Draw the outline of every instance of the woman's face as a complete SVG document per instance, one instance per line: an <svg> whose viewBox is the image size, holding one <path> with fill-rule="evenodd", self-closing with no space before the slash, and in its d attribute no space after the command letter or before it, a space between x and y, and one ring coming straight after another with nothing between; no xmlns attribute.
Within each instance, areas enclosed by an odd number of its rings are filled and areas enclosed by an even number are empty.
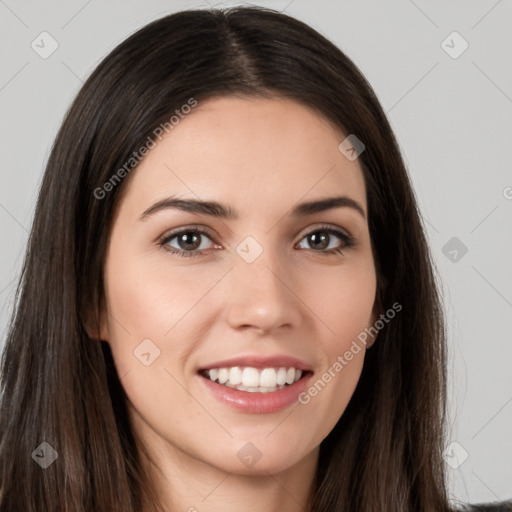
<svg viewBox="0 0 512 512"><path fill-rule="evenodd" d="M338 148L345 137L315 112L291 100L224 97L201 103L152 148L127 182L112 229L105 266L105 285L107 309L101 335L110 345L135 428L158 458L177 461L183 467L201 464L236 473L277 473L318 454L318 447L342 415L354 391L362 369L365 351L362 342L356 351L353 341L373 324L376 277L368 228L364 178L357 159L348 159ZM228 368L211 374L211 378L232 378L231 386L242 381L249 387L264 386L264 390L242 391L209 380L200 370ZM360 206L362 213L348 202L325 208L300 206L343 196ZM302 369L303 378L279 391L267 391L275 383L300 376L288 368ZM222 207L197 206L186 201L219 203ZM173 206L159 202L172 199L184 201ZM354 245L347 243L345 236L353 237Z"/></svg>

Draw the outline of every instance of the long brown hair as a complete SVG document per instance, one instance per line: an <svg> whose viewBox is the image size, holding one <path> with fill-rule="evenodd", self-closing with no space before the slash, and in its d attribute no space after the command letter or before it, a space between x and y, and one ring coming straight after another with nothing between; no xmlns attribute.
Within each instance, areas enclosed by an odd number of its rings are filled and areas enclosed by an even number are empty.
<svg viewBox="0 0 512 512"><path fill-rule="evenodd" d="M2 511L46 512L134 511L157 509L157 500L141 469L136 440L125 409L125 396L106 343L90 337L86 325L99 325L99 312L104 304L103 264L114 211L127 177L98 199L98 192L172 113L193 98L198 102L220 95L286 97L309 106L347 134L355 134L366 146L359 159L365 178L370 232L378 274L377 298L384 311L397 301L404 309L380 331L377 341L368 352L357 388L343 415L321 446L311 512L355 511L436 512L449 511L442 454L446 404L445 329L436 276L411 184L395 137L372 88L351 60L318 32L292 17L262 7L238 7L229 9L191 10L172 14L143 27L113 50L89 77L67 113L49 158L40 191L2 361L0 439L0 503ZM44 470L30 455L44 441L54 449L59 458Z"/></svg>

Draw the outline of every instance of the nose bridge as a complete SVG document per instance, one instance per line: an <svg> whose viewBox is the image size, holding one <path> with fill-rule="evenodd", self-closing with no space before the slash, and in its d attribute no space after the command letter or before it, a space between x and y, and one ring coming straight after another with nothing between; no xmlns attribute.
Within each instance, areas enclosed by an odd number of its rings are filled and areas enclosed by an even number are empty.
<svg viewBox="0 0 512 512"><path fill-rule="evenodd" d="M285 276L281 275L280 266L275 257L270 256L266 257L262 255L254 262L249 264L243 261L238 261L235 270L242 285L240 289L252 293L255 298L257 294L268 295L267 300L270 301L278 298L286 300L283 281L285 280Z"/></svg>
<svg viewBox="0 0 512 512"><path fill-rule="evenodd" d="M265 247L260 245L260 254L254 257L258 248L252 240L246 240L239 245L235 255L234 268L231 273L230 288L228 299L228 320L233 327L242 326L252 326L266 330L285 325L296 325L301 317L298 308L298 302L291 290L293 283L287 283L292 279L293 274L279 256L275 248L271 248L268 242Z"/></svg>
<svg viewBox="0 0 512 512"><path fill-rule="evenodd" d="M239 297L243 298L248 294L254 301L264 299L268 303L276 301L280 303L289 300L286 296L286 288L283 283L286 277L281 269L283 268L276 253L275 249L267 248L250 264L240 256L235 265L235 273L236 277L239 281Z"/></svg>

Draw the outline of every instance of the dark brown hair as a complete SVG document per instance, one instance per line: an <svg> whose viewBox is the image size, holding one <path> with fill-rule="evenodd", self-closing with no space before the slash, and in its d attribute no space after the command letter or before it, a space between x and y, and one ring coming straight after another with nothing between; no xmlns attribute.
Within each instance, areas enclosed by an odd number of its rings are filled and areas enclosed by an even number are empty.
<svg viewBox="0 0 512 512"><path fill-rule="evenodd" d="M99 200L96 194L173 112L193 97L196 101L226 95L290 98L312 108L347 135L354 134L367 146L359 158L366 185L370 235L378 272L377 300L383 312L397 301L404 309L384 327L366 357L362 374L352 399L336 426L321 444L315 491L311 499L311 512L356 511L449 512L443 458L446 383L444 318L433 266L414 194L394 135L373 90L356 66L333 44L303 22L266 8L240 7L222 10L189 10L170 15L143 27L112 51L93 72L70 107L52 149L41 186L2 362L0 437L0 504L3 512L67 511L72 512L157 510L156 498L141 468L136 439L127 416L124 392L117 376L107 344L88 335L87 325L99 326L99 314L104 304L103 266L113 215L127 177ZM31 453L44 440L58 451L58 460L45 470L32 460Z"/></svg>

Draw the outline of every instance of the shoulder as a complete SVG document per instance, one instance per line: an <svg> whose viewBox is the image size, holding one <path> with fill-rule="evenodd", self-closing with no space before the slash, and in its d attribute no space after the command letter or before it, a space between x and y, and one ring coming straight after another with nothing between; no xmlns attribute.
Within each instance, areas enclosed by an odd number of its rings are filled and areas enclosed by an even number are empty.
<svg viewBox="0 0 512 512"><path fill-rule="evenodd" d="M463 512L512 512L512 501L504 501L502 502L484 503L471 505Z"/></svg>

